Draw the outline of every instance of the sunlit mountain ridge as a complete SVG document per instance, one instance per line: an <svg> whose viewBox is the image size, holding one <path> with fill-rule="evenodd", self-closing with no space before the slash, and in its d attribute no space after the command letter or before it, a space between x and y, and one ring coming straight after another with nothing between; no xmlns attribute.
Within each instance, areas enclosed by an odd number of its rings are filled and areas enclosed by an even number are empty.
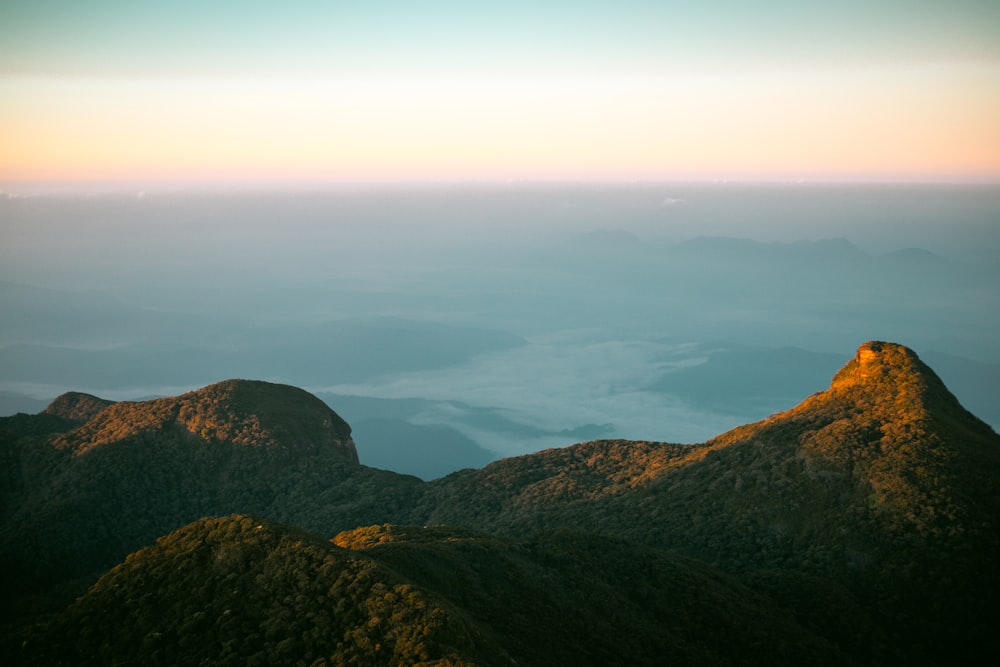
<svg viewBox="0 0 1000 667"><path fill-rule="evenodd" d="M54 658L115 661L115 655L143 655L147 662L274 659L278 654L334 663L359 654L372 664L445 660L440 664L658 664L664 655L711 664L790 664L807 659L831 664L946 664L956 659L980 660L998 648L991 630L1000 584L992 564L1000 551L1000 436L965 409L913 351L893 343L869 342L836 374L828 388L769 418L731 430L700 445L604 440L505 459L428 482L366 467L363 444L356 446L361 465L345 452L350 427L332 418L326 405L293 387L232 380L178 398L104 406L78 396L53 413L3 419L4 585L10 591L4 649L26 663ZM225 594L229 613L201 594L180 599L162 577L183 572L175 590L216 589L249 576L274 595L258 596L240 586ZM101 638L103 617L149 594L149 610L164 609L164 616L131 618L128 633ZM349 591L334 587L308 593L298 567L320 568L332 581L371 572ZM67 611L58 611L128 554L203 516L249 515L206 524L203 520L130 557ZM320 537L297 537L263 518L297 527ZM279 541L259 543L254 526L266 526ZM310 439L338 423L339 440ZM230 621L233 605L245 599L247 616ZM263 635L251 634L258 617L271 619ZM321 540L342 534L334 542L356 554L348 555ZM385 591L383 611L367 591ZM550 619L577 616L569 625L553 626ZM25 625L29 613L46 613L34 626ZM620 637L631 632L636 643L623 646ZM70 417L82 399L91 407Z"/></svg>

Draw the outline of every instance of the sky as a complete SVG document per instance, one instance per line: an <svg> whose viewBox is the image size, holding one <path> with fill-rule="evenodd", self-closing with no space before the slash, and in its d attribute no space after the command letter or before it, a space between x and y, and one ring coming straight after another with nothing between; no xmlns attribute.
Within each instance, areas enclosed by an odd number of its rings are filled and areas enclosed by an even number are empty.
<svg viewBox="0 0 1000 667"><path fill-rule="evenodd" d="M1000 181L1000 3L990 0L681 2L632 0L555 2L384 1L346 2L7 0L0 11L0 186L31 182L309 182L495 180L777 180Z"/></svg>

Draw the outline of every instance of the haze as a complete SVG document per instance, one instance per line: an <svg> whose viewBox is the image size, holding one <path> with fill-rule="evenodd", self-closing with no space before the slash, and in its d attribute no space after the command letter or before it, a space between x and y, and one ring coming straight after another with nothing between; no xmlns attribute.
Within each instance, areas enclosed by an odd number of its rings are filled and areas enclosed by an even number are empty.
<svg viewBox="0 0 1000 667"><path fill-rule="evenodd" d="M354 426L363 462L429 476L496 458L603 436L694 443L796 403L826 385L860 342L871 339L901 340L924 356L975 413L997 424L1000 306L1000 240L996 228L1000 189L994 186L661 184L600 186L591 184L365 188L299 192L151 193L10 197L0 201L4 230L0 284L0 383L10 411L34 407L71 388L118 400L170 394L234 376L290 383L317 393Z"/></svg>
<svg viewBox="0 0 1000 667"><path fill-rule="evenodd" d="M888 338L918 350L973 412L997 425L1000 234L1000 5L989 1L677 3L635 1L477 4L450 2L121 3L9 2L0 27L0 378L3 411L34 410L70 388L121 400L167 394L235 376L300 385L322 396L353 425L363 463L431 477L500 457L601 436L694 442L785 407L822 388L862 341Z"/></svg>

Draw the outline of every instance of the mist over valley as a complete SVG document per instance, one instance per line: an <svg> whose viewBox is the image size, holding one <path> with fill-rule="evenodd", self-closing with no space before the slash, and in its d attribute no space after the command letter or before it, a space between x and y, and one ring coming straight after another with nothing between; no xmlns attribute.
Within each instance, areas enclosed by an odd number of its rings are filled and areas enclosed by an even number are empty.
<svg viewBox="0 0 1000 667"><path fill-rule="evenodd" d="M110 191L91 193L9 193L0 200L0 312L0 406L5 414L36 410L63 391L80 389L115 401L169 395L227 378L252 378L292 384L313 391L353 425L362 463L431 478L500 458L602 437L695 443L779 410L824 387L863 339L900 340L933 365L967 408L995 426L999 425L1000 331L1000 191L995 186L738 184L512 185L377 186L280 192Z"/></svg>

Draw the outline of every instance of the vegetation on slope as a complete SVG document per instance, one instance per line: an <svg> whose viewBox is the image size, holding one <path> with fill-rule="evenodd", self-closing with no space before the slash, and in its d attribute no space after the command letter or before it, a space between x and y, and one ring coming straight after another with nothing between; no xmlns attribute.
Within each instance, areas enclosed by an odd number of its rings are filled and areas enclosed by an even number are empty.
<svg viewBox="0 0 1000 667"><path fill-rule="evenodd" d="M416 512L424 523L441 523L479 528L514 535L526 535L540 530L587 524L573 519L574 511L641 487L686 461L696 449L690 446L640 441L609 440L590 442L497 461L481 469L457 472L429 484Z"/></svg>
<svg viewBox="0 0 1000 667"><path fill-rule="evenodd" d="M908 638L891 646L873 646L836 618L828 631L850 641L855 655L899 659L943 659L961 650L974 657L997 648L989 627L1000 615L996 601L1000 586L994 564L1000 548L996 518L1000 500L995 476L1000 467L1000 439L990 428L965 411L932 372L902 346L873 342L860 347L857 357L836 376L829 390L812 396L796 408L730 432L700 446L684 449L635 483L595 493L584 470L566 464L577 456L610 452L606 465L629 470L620 453L633 451L629 442L592 443L493 464L482 470L460 473L435 483L429 510L436 520L512 535L525 535L557 525L581 527L658 548L675 550L753 580L797 607L803 620L811 616L809 592L821 589L847 609L862 604L886 630ZM674 446L639 444L633 447L640 460L650 451L674 452ZM533 487L565 489L563 494L532 494Z"/></svg>
<svg viewBox="0 0 1000 667"><path fill-rule="evenodd" d="M54 399L42 413L58 416L81 423L90 420L114 402L81 392L67 392Z"/></svg>
<svg viewBox="0 0 1000 667"><path fill-rule="evenodd" d="M697 563L619 541L563 532L515 542L464 531L374 526L341 534L334 543L354 545L349 551L296 530L238 514L222 519L200 520L158 540L156 545L135 553L103 577L62 615L34 627L9 657L23 664L114 664L185 665L204 664L407 665L411 664L552 665L770 664L800 660L815 664L849 663L835 646L801 629L789 615L752 590Z"/></svg>
<svg viewBox="0 0 1000 667"><path fill-rule="evenodd" d="M26 438L11 434L0 443L4 505L0 527L0 574L6 593L1 611L8 617L61 604L130 552L152 543L156 538L201 517L247 511L322 532L395 519L409 507L420 490L418 479L358 466L346 424L316 398L297 405L305 391L276 385L230 381L172 399L112 405L81 426L50 437ZM63 418L45 413L35 417L36 422Z"/></svg>
<svg viewBox="0 0 1000 667"><path fill-rule="evenodd" d="M0 562L10 615L49 609L135 549L201 516L248 512L304 528L335 540L396 573L394 581L418 587L489 645L525 664L609 663L655 664L653 655L691 662L740 662L748 655L792 663L794 655L866 664L983 661L1000 654L993 628L1000 615L1000 536L996 520L1000 506L1000 436L965 410L915 354L900 345L865 343L829 387L792 409L694 446L643 442L597 441L496 462L480 470L462 471L430 483L357 465L339 446L322 446L323 438L350 436L319 407L265 383L222 384L175 399L106 407L81 426L57 414L0 422L3 498ZM442 524L461 528L402 528L378 524ZM447 659L494 660L464 649ZM713 622L699 595L722 613ZM216 570L191 570L209 581ZM717 636L705 623L729 629ZM613 651L603 636L619 643Z"/></svg>
<svg viewBox="0 0 1000 667"><path fill-rule="evenodd" d="M507 664L503 651L460 616L372 559L340 549L311 535L239 514L228 518L200 520L156 541L156 545L134 553L98 581L84 596L50 624L36 627L9 658L24 664L104 665L108 664L177 665L348 665L471 664Z"/></svg>
<svg viewBox="0 0 1000 667"><path fill-rule="evenodd" d="M298 388L256 381L229 380L178 396L147 401L114 403L100 412L82 426L57 441L57 446L70 448L79 456L96 447L148 433L176 428L208 442L218 441L247 446L280 449L290 456L313 453L324 448L334 448L347 460L357 462L357 453L351 440L349 425L318 398Z"/></svg>
<svg viewBox="0 0 1000 667"><path fill-rule="evenodd" d="M571 531L549 531L525 540L511 540L444 527L404 528L396 526L371 526L338 535L333 542L361 550L407 577L410 581L445 598L481 626L491 628L518 665L776 664L800 661L812 664L850 664L850 658L824 639L801 628L791 616L766 598L726 575L691 560L617 540Z"/></svg>

